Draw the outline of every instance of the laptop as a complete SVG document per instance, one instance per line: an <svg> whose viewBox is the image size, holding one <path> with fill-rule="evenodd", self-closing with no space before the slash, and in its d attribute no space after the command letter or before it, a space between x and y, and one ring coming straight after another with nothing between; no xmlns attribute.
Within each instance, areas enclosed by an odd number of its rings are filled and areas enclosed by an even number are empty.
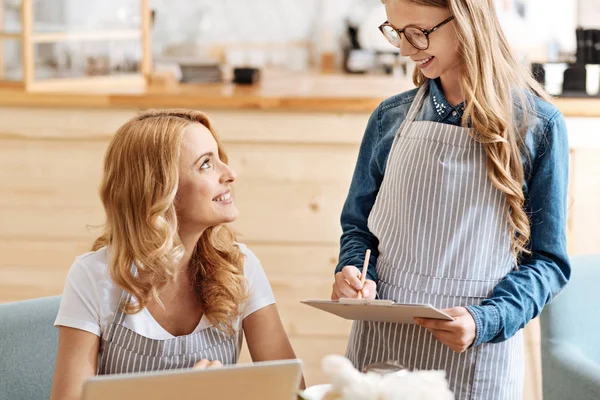
<svg viewBox="0 0 600 400"><path fill-rule="evenodd" d="M184 369L164 371L96 376L90 378L84 383L82 400L131 400L135 399L148 400L189 400L208 399L231 400L296 400L302 373L302 363L299 359L290 360L270 361L226 366L216 369Z"/></svg>

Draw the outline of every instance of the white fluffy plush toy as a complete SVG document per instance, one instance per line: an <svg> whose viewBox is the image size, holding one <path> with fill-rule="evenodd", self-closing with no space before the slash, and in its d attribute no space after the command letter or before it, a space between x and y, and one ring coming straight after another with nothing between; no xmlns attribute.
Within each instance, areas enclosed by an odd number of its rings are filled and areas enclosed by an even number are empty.
<svg viewBox="0 0 600 400"><path fill-rule="evenodd" d="M449 390L444 371L404 371L383 375L374 372L362 373L355 369L347 358L336 355L325 356L322 362L322 369L331 379L332 388L322 400L454 400L454 394Z"/></svg>

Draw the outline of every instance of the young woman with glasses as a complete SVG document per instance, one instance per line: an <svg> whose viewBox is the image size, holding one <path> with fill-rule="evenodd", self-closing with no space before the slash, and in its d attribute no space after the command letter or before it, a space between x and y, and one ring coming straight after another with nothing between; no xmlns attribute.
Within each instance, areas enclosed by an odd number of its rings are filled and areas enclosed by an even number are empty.
<svg viewBox="0 0 600 400"><path fill-rule="evenodd" d="M417 319L413 325L358 321L353 324L347 355L358 369L376 362L393 361L412 369L443 369L457 399L522 399L524 363L522 328L568 283L570 268L566 247L566 206L568 167L568 144L564 118L541 87L514 56L500 26L492 0L386 0L387 21L378 27L388 41L416 63L413 79L417 88L384 100L373 113L366 128L350 189L340 218L343 230L332 298L355 297L390 299L400 303L429 303L454 317L453 321ZM362 285L359 272L366 250L371 249L367 279Z"/></svg>

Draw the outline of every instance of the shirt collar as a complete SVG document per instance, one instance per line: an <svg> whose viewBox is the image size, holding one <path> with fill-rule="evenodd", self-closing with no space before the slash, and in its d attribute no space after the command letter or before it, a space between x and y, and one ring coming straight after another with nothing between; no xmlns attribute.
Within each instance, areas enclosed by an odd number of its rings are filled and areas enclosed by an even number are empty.
<svg viewBox="0 0 600 400"><path fill-rule="evenodd" d="M432 108L437 115L440 121L442 121L448 118L460 121L464 112L464 102L454 106L450 105L450 104L445 97L441 88L440 78L429 80L430 99Z"/></svg>

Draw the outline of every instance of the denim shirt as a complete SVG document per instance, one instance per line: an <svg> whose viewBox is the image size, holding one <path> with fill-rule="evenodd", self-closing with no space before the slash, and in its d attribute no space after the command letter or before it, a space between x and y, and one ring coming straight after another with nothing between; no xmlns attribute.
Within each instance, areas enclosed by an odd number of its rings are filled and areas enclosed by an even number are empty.
<svg viewBox="0 0 600 400"><path fill-rule="evenodd" d="M530 220L531 232L528 247L532 254L520 256L518 267L503 278L488 297L479 304L467 307L476 324L476 336L473 346L489 342L501 342L512 337L532 319L539 315L545 305L549 303L567 283L570 277L570 263L566 246L566 208L569 160L569 151L566 126L563 115L552 105L535 97L535 108L528 110L527 129L524 139L528 155L523 155L525 210ZM368 269L368 279L377 282L376 262L378 254L378 240L368 229L367 220L373 206L385 172L387 160L395 134L405 117L417 93L417 88L384 100L371 115L361 144L357 162L348 195L341 214L342 235L340 241L339 263L336 268L337 273L346 265L354 265L361 269L366 248L371 248L372 254ZM437 80L431 80L429 92L416 119L456 125L460 125L465 105L451 106L446 99Z"/></svg>

